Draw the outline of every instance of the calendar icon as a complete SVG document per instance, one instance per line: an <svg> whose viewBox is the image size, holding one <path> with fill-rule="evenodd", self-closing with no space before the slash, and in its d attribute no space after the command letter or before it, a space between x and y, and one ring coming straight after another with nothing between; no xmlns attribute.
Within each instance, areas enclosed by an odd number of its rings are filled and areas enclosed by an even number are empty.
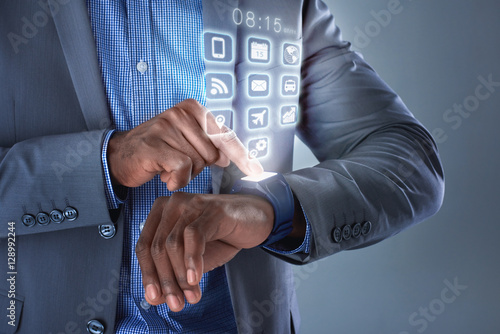
<svg viewBox="0 0 500 334"><path fill-rule="evenodd" d="M270 42L264 39L250 38L248 42L249 58L250 61L255 62L268 63L270 59Z"/></svg>

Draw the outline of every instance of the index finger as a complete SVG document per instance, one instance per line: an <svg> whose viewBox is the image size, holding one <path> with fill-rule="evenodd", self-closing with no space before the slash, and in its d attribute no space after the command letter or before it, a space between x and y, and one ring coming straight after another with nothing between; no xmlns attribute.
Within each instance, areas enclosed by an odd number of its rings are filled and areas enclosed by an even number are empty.
<svg viewBox="0 0 500 334"><path fill-rule="evenodd" d="M257 159L249 156L248 151L236 135L234 131L229 128L222 122L218 122L213 114L205 107L194 100L189 99L180 103L179 107L182 103L182 108L188 109L206 134L212 143L219 151L222 157L221 161L224 162L224 156L234 162L241 171L247 175L252 176L256 176L263 173L263 167ZM191 141L196 144L196 139Z"/></svg>
<svg viewBox="0 0 500 334"><path fill-rule="evenodd" d="M258 159L250 157L248 151L232 129L228 128L226 125L217 123L214 115L208 111L206 117L207 134L214 145L232 161L233 161L240 170L247 175L252 176L260 175L264 171L262 166Z"/></svg>

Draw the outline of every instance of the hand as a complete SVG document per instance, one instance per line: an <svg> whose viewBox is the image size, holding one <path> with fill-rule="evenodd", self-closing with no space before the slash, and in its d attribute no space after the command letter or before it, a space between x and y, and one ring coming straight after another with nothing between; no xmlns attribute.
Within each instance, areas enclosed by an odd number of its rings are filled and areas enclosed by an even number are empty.
<svg viewBox="0 0 500 334"><path fill-rule="evenodd" d="M201 298L200 282L202 274L224 264L234 257L241 249L254 247L262 243L271 233L274 220L274 212L270 203L264 199L253 195L221 195L184 193L178 192L169 197L160 197L155 201L136 246L136 254L141 268L146 300L153 305L158 305L166 302L171 310L175 312L182 310L184 306L184 296L191 305L197 303Z"/></svg>
<svg viewBox="0 0 500 334"><path fill-rule="evenodd" d="M155 175L160 174L163 182L167 183L167 188L172 191L177 190L185 186L208 165L216 164L225 168L231 159L242 172L248 175L260 174L263 170L257 159L250 159L246 149L233 131L223 125L218 126L213 115L195 100L190 99L182 102L131 130L126 132L117 133L110 139L108 147L108 164L113 183L129 187L137 187L151 180Z"/></svg>

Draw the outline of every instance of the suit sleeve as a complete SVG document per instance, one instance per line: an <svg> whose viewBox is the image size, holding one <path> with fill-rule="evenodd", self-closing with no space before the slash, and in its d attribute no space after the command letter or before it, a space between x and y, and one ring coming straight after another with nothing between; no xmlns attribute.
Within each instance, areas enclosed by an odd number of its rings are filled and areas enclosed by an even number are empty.
<svg viewBox="0 0 500 334"><path fill-rule="evenodd" d="M96 130L85 132L38 137L19 142L8 148L0 148L0 219L3 227L8 222L16 222L16 235L22 235L54 231L65 229L111 223L105 192L102 164L102 144L106 130ZM30 227L23 224L22 217L27 214L32 215L36 221L38 213L46 213L49 217L49 221L45 224L38 222ZM63 213L66 208L72 208L76 210L76 220L71 214L58 223L50 219L50 213L55 209ZM9 231L5 227L0 233L0 237L5 237Z"/></svg>
<svg viewBox="0 0 500 334"><path fill-rule="evenodd" d="M303 15L303 53L301 107L301 121L298 127L298 135L311 150L320 162L314 167L296 171L285 176L302 206L311 225L312 234L309 254L278 255L291 263L301 264L316 260L341 251L369 246L393 235L435 214L441 206L444 192L444 177L436 145L428 131L415 119L401 100L366 63L360 55L350 50L350 44L342 41L340 32L325 4L316 0L304 2Z"/></svg>

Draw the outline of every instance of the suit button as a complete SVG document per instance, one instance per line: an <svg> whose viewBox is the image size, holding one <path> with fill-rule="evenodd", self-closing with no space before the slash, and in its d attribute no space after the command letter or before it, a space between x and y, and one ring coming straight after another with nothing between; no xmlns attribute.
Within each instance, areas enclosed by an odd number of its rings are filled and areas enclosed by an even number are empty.
<svg viewBox="0 0 500 334"><path fill-rule="evenodd" d="M368 234L371 230L372 226L372 223L369 221L367 221L363 223L361 233L364 235Z"/></svg>
<svg viewBox="0 0 500 334"><path fill-rule="evenodd" d="M354 238L358 238L361 234L361 225L360 223L356 223L352 228L352 235Z"/></svg>
<svg viewBox="0 0 500 334"><path fill-rule="evenodd" d="M25 226L29 227L33 227L36 223L35 217L33 215L29 214L26 214L22 216L22 222Z"/></svg>
<svg viewBox="0 0 500 334"><path fill-rule="evenodd" d="M73 221L78 218L78 213L76 209L72 207L69 206L64 209L64 215L68 221Z"/></svg>
<svg viewBox="0 0 500 334"><path fill-rule="evenodd" d="M114 225L115 224L108 224L106 225L100 225L99 228L99 234L105 239L110 239L114 237L116 233L116 229Z"/></svg>
<svg viewBox="0 0 500 334"><path fill-rule="evenodd" d="M352 230L350 226L351 225L345 225L342 229L342 236L344 240L349 240L351 238L352 234L351 235Z"/></svg>
<svg viewBox="0 0 500 334"><path fill-rule="evenodd" d="M100 322L97 320L90 320L87 324L87 329L88 333L95 334L100 334L104 333L104 327L101 322Z"/></svg>
<svg viewBox="0 0 500 334"><path fill-rule="evenodd" d="M55 209L50 212L50 218L52 222L56 223L60 223L64 220L64 216L62 212L59 210Z"/></svg>
<svg viewBox="0 0 500 334"><path fill-rule="evenodd" d="M336 227L332 232L332 239L333 239L335 243L340 243L342 240L342 232L340 228L338 227Z"/></svg>
<svg viewBox="0 0 500 334"><path fill-rule="evenodd" d="M50 222L50 218L47 213L41 212L39 213L38 213L36 217L36 221L41 225L46 225Z"/></svg>

